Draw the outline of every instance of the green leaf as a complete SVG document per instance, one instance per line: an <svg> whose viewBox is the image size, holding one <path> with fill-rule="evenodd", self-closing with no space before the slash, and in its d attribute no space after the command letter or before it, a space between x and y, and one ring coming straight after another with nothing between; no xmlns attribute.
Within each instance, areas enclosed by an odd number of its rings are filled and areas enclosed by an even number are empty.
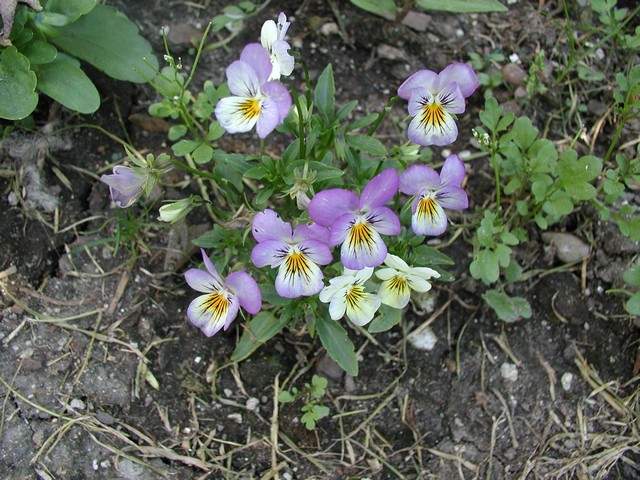
<svg viewBox="0 0 640 480"><path fill-rule="evenodd" d="M600 174L602 170L602 159L591 155L582 156L579 160L576 159L577 155L574 150L568 150L559 157L557 169L561 186L575 199L580 201L589 200L596 197L597 191L590 182Z"/></svg>
<svg viewBox="0 0 640 480"><path fill-rule="evenodd" d="M626 311L632 315L640 316L640 292L636 292L626 303L625 306Z"/></svg>
<svg viewBox="0 0 640 480"><path fill-rule="evenodd" d="M349 374L356 377L358 373L358 364L354 346L349 338L345 329L336 321L332 320L327 316L321 315L316 318L316 328L322 344L331 358L344 370Z"/></svg>
<svg viewBox="0 0 640 480"><path fill-rule="evenodd" d="M285 390L280 393L278 397L278 402L283 403L288 403L292 402L297 398L290 393L290 392Z"/></svg>
<svg viewBox="0 0 640 480"><path fill-rule="evenodd" d="M386 331L399 324L402 319L402 309L395 308L385 305L381 305L379 309L379 313L368 326L368 331L372 333L378 333Z"/></svg>
<svg viewBox="0 0 640 480"><path fill-rule="evenodd" d="M171 146L175 156L181 157L191 153L202 143L196 140L195 140L182 140Z"/></svg>
<svg viewBox="0 0 640 480"><path fill-rule="evenodd" d="M286 314L279 317L274 316L272 312L262 311L255 316L249 323L247 328L242 335L240 340L231 356L231 361L236 362L242 361L248 357L258 348L281 331L285 327L288 322L290 317Z"/></svg>
<svg viewBox="0 0 640 480"><path fill-rule="evenodd" d="M440 0L417 0L417 5L421 8L427 10L438 10L451 12L464 13L500 12L505 12L509 10L506 7L496 0L448 0L444 1Z"/></svg>
<svg viewBox="0 0 640 480"><path fill-rule="evenodd" d="M55 60L57 53L57 51L55 47L45 41L39 40L35 40L30 42L21 49L21 53L27 57L31 65L49 63Z"/></svg>
<svg viewBox="0 0 640 480"><path fill-rule="evenodd" d="M40 65L36 72L38 79L37 89L71 110L84 114L94 113L100 106L100 95L92 82L82 70L71 62L65 60L63 56L59 56L55 61Z"/></svg>
<svg viewBox="0 0 640 480"><path fill-rule="evenodd" d="M387 149L380 141L367 135L359 134L349 135L345 137L347 144L358 150L363 151L375 156L383 156L387 155Z"/></svg>
<svg viewBox="0 0 640 480"><path fill-rule="evenodd" d="M320 112L327 117L330 117L333 112L335 101L335 86L332 66L330 63L319 76L315 90L314 101Z"/></svg>
<svg viewBox="0 0 640 480"><path fill-rule="evenodd" d="M495 251L488 249L483 249L478 252L475 258L470 265L470 272L473 278L482 280L486 285L497 281L500 273L498 257Z"/></svg>
<svg viewBox="0 0 640 480"><path fill-rule="evenodd" d="M426 266L433 265L453 265L455 264L454 260L449 257L435 248L423 244L416 247L412 250L413 259L414 265Z"/></svg>
<svg viewBox="0 0 640 480"><path fill-rule="evenodd" d="M514 322L523 318L530 318L532 314L532 310L527 300L521 297L510 297L502 292L499 292L495 290L489 290L482 295L482 297L486 302L496 313L501 320L508 323Z"/></svg>
<svg viewBox="0 0 640 480"><path fill-rule="evenodd" d="M51 25L62 26L74 22L79 18L93 10L96 5L96 0L49 0L44 3L42 12L38 14L36 21Z"/></svg>
<svg viewBox="0 0 640 480"><path fill-rule="evenodd" d="M360 8L368 12L391 19L396 17L397 11L397 7L394 0L351 0L351 3Z"/></svg>
<svg viewBox="0 0 640 480"><path fill-rule="evenodd" d="M36 107L38 103L38 96L35 92L37 81L36 74L30 68L29 60L25 56L18 52L14 45L4 49L0 55L0 117L9 120L19 120L28 116Z"/></svg>
<svg viewBox="0 0 640 480"><path fill-rule="evenodd" d="M192 157L195 163L200 164L204 164L210 162L212 158L214 150L211 146L205 143L201 143L192 153Z"/></svg>
<svg viewBox="0 0 640 480"><path fill-rule="evenodd" d="M87 14L81 17L75 22L63 27L55 28L55 34L51 38L51 42L64 51L74 56L90 63L110 76L116 79L138 83L143 83L148 79L153 79L158 69L158 60L152 52L149 42L139 35L137 26L124 15L113 7L98 4Z"/></svg>
<svg viewBox="0 0 640 480"><path fill-rule="evenodd" d="M638 264L630 268L624 272L623 277L626 284L633 286L640 286L640 264Z"/></svg>

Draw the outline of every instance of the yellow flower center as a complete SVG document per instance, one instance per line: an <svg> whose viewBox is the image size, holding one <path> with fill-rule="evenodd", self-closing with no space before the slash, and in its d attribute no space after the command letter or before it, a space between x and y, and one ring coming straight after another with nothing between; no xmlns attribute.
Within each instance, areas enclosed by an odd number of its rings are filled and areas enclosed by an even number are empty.
<svg viewBox="0 0 640 480"><path fill-rule="evenodd" d="M437 204L432 195L428 195L428 196L420 198L416 210L416 216L420 218L426 216L433 219L436 215L436 206Z"/></svg>
<svg viewBox="0 0 640 480"><path fill-rule="evenodd" d="M354 310L359 309L359 302L365 298L365 291L364 286L360 285L352 285L346 293L345 300L348 308Z"/></svg>
<svg viewBox="0 0 640 480"><path fill-rule="evenodd" d="M409 290L409 285L406 279L399 275L396 275L388 280L388 286L389 290L393 291L396 296L402 296L406 294Z"/></svg>
<svg viewBox="0 0 640 480"><path fill-rule="evenodd" d="M285 261L286 276L290 277L298 275L304 276L308 280L311 276L311 272L310 261L303 253L296 248L290 252Z"/></svg>
<svg viewBox="0 0 640 480"><path fill-rule="evenodd" d="M350 228L347 239L347 243L350 250L355 251L364 247L371 249L375 243L374 241L373 230L370 224L366 220L360 219Z"/></svg>
<svg viewBox="0 0 640 480"><path fill-rule="evenodd" d="M240 106L240 111L245 118L251 119L255 118L259 116L261 112L261 104L259 98L252 98L250 99L246 99Z"/></svg>
<svg viewBox="0 0 640 480"><path fill-rule="evenodd" d="M212 315L213 318L217 320L221 319L225 317L229 308L230 303L228 293L220 290L217 290L211 293L207 299L203 304L204 311Z"/></svg>
<svg viewBox="0 0 640 480"><path fill-rule="evenodd" d="M443 105L439 103L434 99L431 103L423 105L421 113L420 123L423 128L434 127L434 126L441 129L445 123L445 109Z"/></svg>

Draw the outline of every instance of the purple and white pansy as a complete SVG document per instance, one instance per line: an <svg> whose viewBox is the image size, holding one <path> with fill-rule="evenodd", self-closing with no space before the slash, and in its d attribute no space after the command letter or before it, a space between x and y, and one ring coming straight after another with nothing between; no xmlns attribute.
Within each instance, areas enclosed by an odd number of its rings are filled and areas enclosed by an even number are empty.
<svg viewBox="0 0 640 480"><path fill-rule="evenodd" d="M270 19L264 23L261 30L261 43L269 54L271 63L273 68L268 80L278 80L282 76L288 76L293 72L295 60L293 56L289 54L290 45L284 40L291 22L288 22L285 14L281 12L278 17L277 23Z"/></svg>
<svg viewBox="0 0 640 480"><path fill-rule="evenodd" d="M290 223L283 221L275 211L268 209L255 215L252 225L252 232L257 243L252 250L251 258L256 267L263 267L267 265L279 269L275 283L277 293L283 298L296 298L302 296L310 296L318 293L324 287L323 274L318 265L328 265L333 258L328 245L329 237L328 229L319 225L299 225L293 230Z"/></svg>
<svg viewBox="0 0 640 480"><path fill-rule="evenodd" d="M456 154L451 154L445 161L439 174L432 168L421 165L412 165L400 175L400 191L404 193L415 197L412 204L412 228L415 234L422 235L438 236L445 232L448 222L444 209L455 210L463 209L468 207L468 194L460 187L465 176L465 165Z"/></svg>
<svg viewBox="0 0 640 480"><path fill-rule="evenodd" d="M292 103L291 95L285 86L278 82L269 80L273 69L269 53L260 43L250 43L243 49L240 59L234 62L228 67L226 72L229 90L233 95L221 99L217 104L215 110L216 117L221 126L229 133L249 132L255 126L259 137L264 138L268 135L280 124L289 113Z"/></svg>
<svg viewBox="0 0 640 480"><path fill-rule="evenodd" d="M399 218L392 210L384 205L393 198L398 190L399 176L395 169L387 169L369 181L359 198L354 192L342 189L332 189L321 191L314 196L308 206L309 216L316 223L330 229L331 233L329 243L331 247L341 244L341 261L347 269L358 270L368 267L375 267L382 264L387 254L387 247L381 235L398 235L401 230Z"/></svg>
<svg viewBox="0 0 640 480"><path fill-rule="evenodd" d="M413 117L408 127L408 138L413 142L423 146L435 145L440 146L451 144L457 139L458 129L453 115L463 113L465 109L465 99L475 92L479 85L479 81L472 67L463 63L453 63L438 73L428 70L419 70L406 79L404 83L398 88L398 95L409 102L408 107L409 114Z"/></svg>
<svg viewBox="0 0 640 480"><path fill-rule="evenodd" d="M257 314L262 306L262 298L260 290L255 280L246 272L240 270L230 273L224 280L220 275L204 250L201 250L206 271L198 269L191 269L185 272L185 279L191 288L204 294L194 299L190 304L187 310L187 316L193 324L201 329L206 336L212 336L221 329L227 330L237 315L240 307L252 314Z"/></svg>

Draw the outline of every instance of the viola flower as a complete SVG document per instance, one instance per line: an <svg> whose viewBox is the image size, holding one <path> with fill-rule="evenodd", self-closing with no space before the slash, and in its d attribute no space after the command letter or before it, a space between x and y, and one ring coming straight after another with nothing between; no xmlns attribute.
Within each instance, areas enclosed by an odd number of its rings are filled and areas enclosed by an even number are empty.
<svg viewBox="0 0 640 480"><path fill-rule="evenodd" d="M447 227L447 219L444 209L457 210L468 208L468 198L466 192L460 187L465 175L465 168L463 163L456 154L452 154L446 159L439 175L434 169L421 165L413 165L400 175L400 191L408 195L415 196L412 206L412 228L415 234L436 236L444 233Z"/></svg>
<svg viewBox="0 0 640 480"><path fill-rule="evenodd" d="M187 316L194 325L200 328L206 336L212 336L222 328L226 331L237 315L240 307L244 308L249 314L255 314L260 311L262 304L262 298L260 290L254 279L247 273L241 270L233 272L224 279L220 276L215 267L203 249L201 249L203 260L207 271L196 269L191 269L185 272L185 279L191 288L204 294L194 299L190 304L187 310Z"/></svg>
<svg viewBox="0 0 640 480"><path fill-rule="evenodd" d="M275 283L277 293L283 298L296 298L302 296L310 296L316 294L324 287L323 274L318 265L326 265L332 261L332 255L327 244L329 237L329 231L325 228L318 225L300 225L292 230L291 224L283 221L275 211L268 209L255 215L252 225L253 236L258 243L252 250L251 257L254 264L259 268L269 265L273 268L279 268Z"/></svg>
<svg viewBox="0 0 640 480"><path fill-rule="evenodd" d="M137 201L143 193L149 195L158 181L162 176L174 167L169 163L170 157L166 154L162 153L156 157L152 154L148 154L146 158L125 148L127 155L134 165L130 167L120 165L113 167L113 174L106 175L102 175L100 180L109 185L111 198L115 205L121 208L127 208Z"/></svg>
<svg viewBox="0 0 640 480"><path fill-rule="evenodd" d="M288 22L285 14L281 12L278 17L277 25L273 20L269 20L264 23L261 30L261 43L268 52L272 66L272 71L268 80L278 80L282 76L288 76L293 72L295 60L288 52L291 47L284 39L291 22Z"/></svg>
<svg viewBox="0 0 640 480"><path fill-rule="evenodd" d="M232 96L221 99L217 104L215 110L216 117L221 126L229 133L249 132L255 126L259 137L264 138L283 122L284 118L288 115L292 102L289 92L281 83L269 80L273 67L267 50L261 45L257 43L247 45L242 51L240 59L232 63L226 70L228 86Z"/></svg>
<svg viewBox="0 0 640 480"><path fill-rule="evenodd" d="M373 268L368 267L356 271L345 268L342 276L336 277L330 280L330 284L322 289L319 296L320 301L324 303L329 303L329 311L330 315L333 320L339 320L346 314L350 321L356 325L361 326L368 324L373 318L381 303L380 298L376 295L365 291L364 283L370 278L373 272Z"/></svg>
<svg viewBox="0 0 640 480"><path fill-rule="evenodd" d="M328 227L331 232L329 243L331 247L341 244L341 261L345 267L354 270L377 266L384 262L387 254L387 247L381 235L398 235L401 229L400 222L396 214L384 204L393 198L398 189L399 179L396 169L387 169L369 181L359 197L351 191L340 189L323 190L314 196L308 206L309 216L317 224Z"/></svg>
<svg viewBox="0 0 640 480"><path fill-rule="evenodd" d="M144 191L148 176L128 166L117 165L113 169L113 174L108 174L102 175L100 180L108 185L113 203L120 208L127 208L137 201Z"/></svg>
<svg viewBox="0 0 640 480"><path fill-rule="evenodd" d="M431 288L431 284L428 280L432 278L439 278L440 274L436 271L427 267L409 267L405 261L395 255L389 254L385 260L385 265L389 268L383 268L376 271L376 276L383 281L379 288L378 295L382 303L389 306L400 309L405 307L409 303L411 290L419 292L428 292Z"/></svg>
<svg viewBox="0 0 640 480"><path fill-rule="evenodd" d="M408 138L413 142L423 146L435 145L440 146L448 145L457 139L458 131L453 115L465 112L465 99L475 92L480 83L472 67L463 63L453 63L437 74L430 70L420 70L411 75L398 89L398 95L409 102L408 107L409 114L413 117L408 128Z"/></svg>

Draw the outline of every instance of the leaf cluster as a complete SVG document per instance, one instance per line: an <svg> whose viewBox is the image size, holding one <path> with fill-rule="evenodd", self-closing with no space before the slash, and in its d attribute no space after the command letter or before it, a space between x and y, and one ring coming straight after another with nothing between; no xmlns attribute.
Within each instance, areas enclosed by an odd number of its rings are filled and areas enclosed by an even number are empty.
<svg viewBox="0 0 640 480"><path fill-rule="evenodd" d="M31 114L37 106L41 92L72 110L85 114L94 113L100 105L100 96L92 81L82 69L81 61L87 62L115 79L138 83L143 83L157 71L158 63L148 42L139 35L137 27L123 14L114 8L100 4L96 4L95 0L46 0L40 12L31 11L24 5L18 5L10 38L11 46L0 47L0 76L3 80L3 86L0 90L0 117L9 120L21 120Z"/></svg>

